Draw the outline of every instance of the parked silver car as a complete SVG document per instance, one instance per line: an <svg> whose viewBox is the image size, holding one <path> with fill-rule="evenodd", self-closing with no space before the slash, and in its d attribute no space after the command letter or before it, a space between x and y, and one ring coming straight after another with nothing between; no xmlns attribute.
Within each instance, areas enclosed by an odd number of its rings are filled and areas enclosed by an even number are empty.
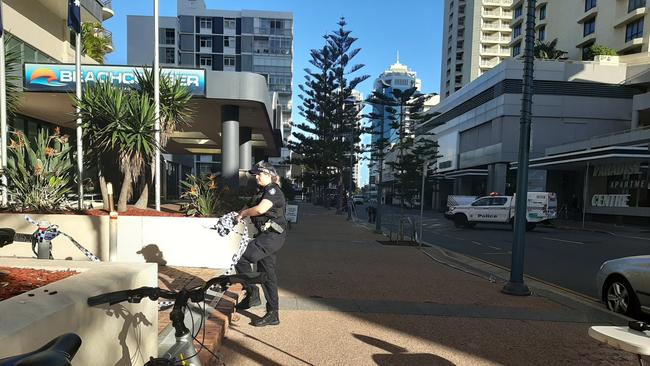
<svg viewBox="0 0 650 366"><path fill-rule="evenodd" d="M609 310L619 313L629 315L634 315L641 311L650 313L650 255L621 258L607 261L602 264L597 275L597 286L599 293L599 297L606 305Z"/></svg>

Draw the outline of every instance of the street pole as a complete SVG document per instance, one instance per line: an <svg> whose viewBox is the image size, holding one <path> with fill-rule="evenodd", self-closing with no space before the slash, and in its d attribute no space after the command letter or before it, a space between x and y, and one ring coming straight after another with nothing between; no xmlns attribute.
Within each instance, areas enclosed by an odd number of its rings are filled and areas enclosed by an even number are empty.
<svg viewBox="0 0 650 366"><path fill-rule="evenodd" d="M503 293L519 296L527 296L532 293L524 282L523 276L525 241L527 218L528 172L532 105L534 57L533 52L535 33L535 10L536 0L527 0L527 13L524 58L522 101L520 124L519 151L518 159L514 237L512 251L510 281L501 289Z"/></svg>
<svg viewBox="0 0 650 366"><path fill-rule="evenodd" d="M155 183L155 210L160 211L161 200L160 163L161 158L160 147L160 83L159 60L159 0L154 0L154 63L153 67L154 85L155 120L154 131L155 129L155 157L154 161Z"/></svg>
<svg viewBox="0 0 650 366"><path fill-rule="evenodd" d="M384 104L380 104L381 106L381 115L380 138L379 167L377 187L377 208L375 216L375 233L383 234L381 220L382 222L382 214L381 210L382 206L383 188L383 162L384 152L385 118L386 109ZM385 95L385 91L386 87L382 86L382 94Z"/></svg>
<svg viewBox="0 0 650 366"><path fill-rule="evenodd" d="M588 196L588 182L590 163L588 160L586 167L584 179L583 196L582 218L582 227L584 230L585 226L585 220L586 208Z"/></svg>
<svg viewBox="0 0 650 366"><path fill-rule="evenodd" d="M350 160L349 188L348 195L348 220L352 220L352 208L354 204L352 199L353 183L353 172L354 150L353 127L351 123L350 136L350 145L351 143Z"/></svg>
<svg viewBox="0 0 650 366"><path fill-rule="evenodd" d="M425 180L427 172L427 170L428 160L423 163L421 192L420 201L420 229L419 242L423 241L422 240L423 230L423 208L424 198Z"/></svg>
<svg viewBox="0 0 650 366"><path fill-rule="evenodd" d="M3 22L2 21L2 0L0 0L0 141L0 152L1 156L0 177L0 187L1 191L0 202L0 207L6 207L8 203L8 189L7 168L7 143L8 139L7 132L6 85L5 55Z"/></svg>
<svg viewBox="0 0 650 366"><path fill-rule="evenodd" d="M83 210L83 157L82 126L82 120L80 116L80 109L77 105L76 111L77 117L76 121L77 149L77 164L78 186L78 209ZM81 32L75 32L75 41L76 45L75 54L76 96L77 100L81 100L82 96L81 80L82 76L81 69Z"/></svg>

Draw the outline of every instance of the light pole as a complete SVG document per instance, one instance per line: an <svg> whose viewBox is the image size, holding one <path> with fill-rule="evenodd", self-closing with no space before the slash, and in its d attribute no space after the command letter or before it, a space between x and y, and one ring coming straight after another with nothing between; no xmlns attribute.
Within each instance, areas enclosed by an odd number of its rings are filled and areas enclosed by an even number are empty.
<svg viewBox="0 0 650 366"><path fill-rule="evenodd" d="M355 152L354 145L355 141L354 136L354 130L356 121L356 117L358 113L355 108L357 104L362 103L353 98L348 98L344 100L344 106L347 105L352 106L356 110L355 119L351 120L349 133L350 143L350 157L349 161L350 165L349 181L349 185L347 207L348 211L347 220L350 221L352 220L352 208L354 204L352 194L354 185L353 176L353 172L354 156Z"/></svg>
<svg viewBox="0 0 650 366"><path fill-rule="evenodd" d="M529 156L532 103L534 58L533 51L535 35L535 10L536 0L527 0L527 12L524 59L522 103L520 126L519 149L517 175L514 239L512 250L510 281L503 287L502 292L512 295L527 296L531 293L523 279L523 275L525 240L525 233L527 221L527 207L528 163Z"/></svg>
<svg viewBox="0 0 650 366"><path fill-rule="evenodd" d="M379 166L377 188L377 208L375 216L375 233L383 234L382 227L382 213L383 183L383 163L384 151L385 121L386 105L381 103L381 100L379 104L381 107L381 120L379 146L380 151L379 154ZM380 79L382 91L382 95L385 95L386 89L391 86L384 81Z"/></svg>

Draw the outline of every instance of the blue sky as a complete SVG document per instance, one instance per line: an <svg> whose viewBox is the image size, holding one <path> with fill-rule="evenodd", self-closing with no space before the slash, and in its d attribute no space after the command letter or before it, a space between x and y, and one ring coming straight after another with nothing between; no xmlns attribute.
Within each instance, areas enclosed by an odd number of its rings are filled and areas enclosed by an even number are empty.
<svg viewBox="0 0 650 366"><path fill-rule="evenodd" d="M345 17L353 36L359 38L355 45L362 50L354 60L358 63L367 65L356 74L367 74L372 76L357 88L367 95L371 89L374 78L395 62L398 49L401 62L417 73L422 82L423 92L439 92L443 5L443 0L403 0L399 1L381 0L330 0L326 1L308 0L242 0L236 1L214 0L206 0L207 7L212 9L239 10L245 9L258 10L291 11L294 16L294 106L299 105L298 86L304 79L304 68L309 67L309 50L323 46L323 35L337 28L337 22L340 16ZM116 15L104 23L105 27L112 31L115 51L107 56L107 64L126 64L127 54L126 15L153 15L153 0L113 0L113 6ZM160 16L176 16L176 0L160 0ZM367 183L367 169L362 169L362 183ZM294 107L293 118L297 123L302 120Z"/></svg>

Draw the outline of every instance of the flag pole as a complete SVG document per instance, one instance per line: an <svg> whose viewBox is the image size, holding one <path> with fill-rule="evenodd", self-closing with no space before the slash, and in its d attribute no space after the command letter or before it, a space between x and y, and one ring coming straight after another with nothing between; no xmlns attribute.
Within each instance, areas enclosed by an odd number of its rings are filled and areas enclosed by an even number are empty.
<svg viewBox="0 0 650 366"><path fill-rule="evenodd" d="M76 122L77 148L77 162L78 184L78 209L83 210L83 154L82 129L82 120L80 116L80 109L78 104L76 110L77 117ZM82 96L81 81L81 32L75 32L75 64L76 96L77 100L81 100Z"/></svg>
<svg viewBox="0 0 650 366"><path fill-rule="evenodd" d="M160 181L160 117L160 84L159 61L159 0L154 0L154 63L153 67L154 85L155 118L155 123L154 127L155 133L155 141L156 145L155 150L154 168L155 176L155 210L160 211L161 188Z"/></svg>
<svg viewBox="0 0 650 366"><path fill-rule="evenodd" d="M7 144L8 138L7 133L6 82L4 35L2 16L2 0L0 0L0 141L1 150L0 183L1 194L0 199L0 206L5 207L8 203L8 196L7 161Z"/></svg>

